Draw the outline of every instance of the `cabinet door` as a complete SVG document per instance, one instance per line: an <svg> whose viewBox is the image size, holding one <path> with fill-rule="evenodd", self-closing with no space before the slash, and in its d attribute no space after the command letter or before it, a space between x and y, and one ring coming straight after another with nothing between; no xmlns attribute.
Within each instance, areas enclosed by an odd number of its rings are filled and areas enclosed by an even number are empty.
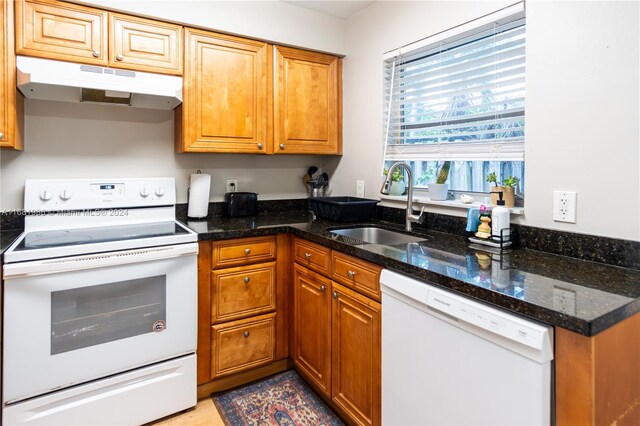
<svg viewBox="0 0 640 426"><path fill-rule="evenodd" d="M276 66L274 108L274 152L278 154L342 154L342 126L341 59L335 56L276 46Z"/></svg>
<svg viewBox="0 0 640 426"><path fill-rule="evenodd" d="M297 367L306 378L314 383L319 391L323 392L326 396L330 396L331 386L331 310L330 293L331 281L299 265L294 264L294 336L293 359Z"/></svg>
<svg viewBox="0 0 640 426"><path fill-rule="evenodd" d="M107 12L99 10L51 0L40 0L36 1L20 0L16 2L16 52L22 55L35 56L66 61L81 62L106 66L108 62L107 57Z"/></svg>
<svg viewBox="0 0 640 426"><path fill-rule="evenodd" d="M332 387L331 398L357 425L380 425L381 418L381 305L345 287L332 282Z"/></svg>
<svg viewBox="0 0 640 426"><path fill-rule="evenodd" d="M0 148L22 149L22 136L23 98L21 94L17 93L16 86L16 78L13 24L13 1L3 1L0 10L0 57L2 61L0 65L1 69L0 76Z"/></svg>
<svg viewBox="0 0 640 426"><path fill-rule="evenodd" d="M132 69L143 71L182 75L182 26L120 14L110 13L109 62L109 67Z"/></svg>
<svg viewBox="0 0 640 426"><path fill-rule="evenodd" d="M270 110L271 73L270 68L271 59L270 46L262 42L208 32L186 29L184 87L184 103L176 110L176 124L180 125L176 137L176 149L180 152L257 153L268 153L271 149Z"/></svg>

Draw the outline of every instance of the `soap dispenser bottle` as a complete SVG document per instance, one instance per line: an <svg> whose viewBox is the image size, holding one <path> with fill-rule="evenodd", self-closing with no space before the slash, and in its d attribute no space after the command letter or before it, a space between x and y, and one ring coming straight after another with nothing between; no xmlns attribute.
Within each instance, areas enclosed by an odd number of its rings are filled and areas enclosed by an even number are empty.
<svg viewBox="0 0 640 426"><path fill-rule="evenodd" d="M498 195L497 206L492 209L491 219L492 229L492 237L497 240L503 239L502 243L510 240L510 210L505 207L505 203L502 192L496 192Z"/></svg>

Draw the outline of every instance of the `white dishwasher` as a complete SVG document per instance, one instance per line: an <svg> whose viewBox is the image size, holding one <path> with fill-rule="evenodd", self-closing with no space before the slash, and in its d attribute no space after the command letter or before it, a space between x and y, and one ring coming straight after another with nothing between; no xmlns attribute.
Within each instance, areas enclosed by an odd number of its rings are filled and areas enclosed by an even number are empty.
<svg viewBox="0 0 640 426"><path fill-rule="evenodd" d="M382 291L382 415L383 425L547 425L551 423L552 407L553 348L552 327L509 314L406 276L384 269L380 279Z"/></svg>

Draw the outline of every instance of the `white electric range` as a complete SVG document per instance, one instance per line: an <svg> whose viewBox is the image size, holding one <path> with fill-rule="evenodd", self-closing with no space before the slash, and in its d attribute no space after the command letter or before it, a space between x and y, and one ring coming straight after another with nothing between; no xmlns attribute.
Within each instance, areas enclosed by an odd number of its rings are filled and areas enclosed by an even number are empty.
<svg viewBox="0 0 640 426"><path fill-rule="evenodd" d="M193 406L196 402L197 266L197 234L175 220L175 183L173 178L101 178L65 180L27 180L25 186L25 231L4 254L3 277L3 423L30 425L61 424L142 424Z"/></svg>

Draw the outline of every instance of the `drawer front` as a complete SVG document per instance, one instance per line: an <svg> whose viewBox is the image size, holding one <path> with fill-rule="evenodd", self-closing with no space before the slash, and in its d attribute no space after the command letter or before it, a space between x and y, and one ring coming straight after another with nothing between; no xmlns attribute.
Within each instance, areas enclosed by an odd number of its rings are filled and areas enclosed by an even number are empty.
<svg viewBox="0 0 640 426"><path fill-rule="evenodd" d="M212 326L212 379L218 377L234 373L274 361L275 327L275 313L243 320Z"/></svg>
<svg viewBox="0 0 640 426"><path fill-rule="evenodd" d="M301 239L295 238L294 241L294 261L315 271L328 276L331 274L331 251L327 248Z"/></svg>
<svg viewBox="0 0 640 426"><path fill-rule="evenodd" d="M181 75L182 71L182 27L177 25L125 15L110 13L110 51L109 66L118 68L137 69L142 71L175 74Z"/></svg>
<svg viewBox="0 0 640 426"><path fill-rule="evenodd" d="M377 301L380 301L380 287L379 280L381 268L377 265L337 252L332 252L332 267L333 273L332 278L336 281L359 292L372 298Z"/></svg>
<svg viewBox="0 0 640 426"><path fill-rule="evenodd" d="M268 312L275 310L276 303L275 294L275 262L270 263L217 270L212 271L212 323L234 320Z"/></svg>
<svg viewBox="0 0 640 426"><path fill-rule="evenodd" d="M106 66L108 64L107 57L107 12L72 4L47 0L48 1L16 1L16 54L35 56L59 60L87 63Z"/></svg>
<svg viewBox="0 0 640 426"><path fill-rule="evenodd" d="M249 238L221 241L217 241L213 243L213 269L217 268L241 265L275 260L276 254L276 240L274 235L267 237Z"/></svg>

